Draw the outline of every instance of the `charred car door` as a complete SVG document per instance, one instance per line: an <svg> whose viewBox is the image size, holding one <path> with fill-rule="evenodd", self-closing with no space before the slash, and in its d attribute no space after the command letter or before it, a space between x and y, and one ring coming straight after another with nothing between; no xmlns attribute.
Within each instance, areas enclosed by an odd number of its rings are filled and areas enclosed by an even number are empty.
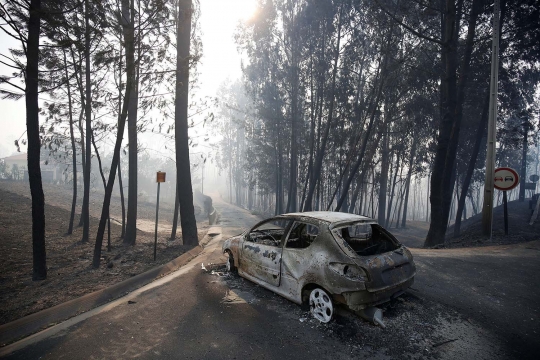
<svg viewBox="0 0 540 360"><path fill-rule="evenodd" d="M282 257L282 275L284 279L291 282L291 287L295 287L298 283L300 278L304 276L306 272L310 268L317 257L310 246L312 244L319 233L319 227L312 224L300 221L295 221L286 239Z"/></svg>
<svg viewBox="0 0 540 360"><path fill-rule="evenodd" d="M242 249L240 265L240 271L244 272L258 279L276 287L280 285L281 273L280 275L282 252L282 242L284 235L290 224L291 220L282 218L274 218L258 224L246 234L242 245Z"/></svg>

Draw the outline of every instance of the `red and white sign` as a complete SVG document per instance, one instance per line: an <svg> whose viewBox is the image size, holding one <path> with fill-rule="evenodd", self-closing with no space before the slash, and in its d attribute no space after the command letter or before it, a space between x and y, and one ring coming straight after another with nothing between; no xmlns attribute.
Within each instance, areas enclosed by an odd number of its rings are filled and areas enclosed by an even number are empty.
<svg viewBox="0 0 540 360"><path fill-rule="evenodd" d="M516 171L513 169L505 167L501 167L496 169L494 173L495 174L494 179L494 187L499 190L506 191L510 190L516 187L519 183L519 177Z"/></svg>

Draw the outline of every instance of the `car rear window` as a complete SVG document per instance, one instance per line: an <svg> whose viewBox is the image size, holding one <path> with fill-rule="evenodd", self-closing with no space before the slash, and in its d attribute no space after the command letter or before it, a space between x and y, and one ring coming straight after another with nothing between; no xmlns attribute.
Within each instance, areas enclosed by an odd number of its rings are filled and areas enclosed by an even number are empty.
<svg viewBox="0 0 540 360"><path fill-rule="evenodd" d="M380 226L376 224L356 223L334 228L332 232L336 239L340 239L345 241L353 251L362 256L366 256L375 255L395 250L400 246L396 239Z"/></svg>

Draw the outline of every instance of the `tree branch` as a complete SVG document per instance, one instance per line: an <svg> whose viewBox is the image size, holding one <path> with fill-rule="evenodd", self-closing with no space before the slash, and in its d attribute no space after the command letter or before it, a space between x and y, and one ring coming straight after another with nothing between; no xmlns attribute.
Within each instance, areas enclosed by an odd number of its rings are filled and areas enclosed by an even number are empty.
<svg viewBox="0 0 540 360"><path fill-rule="evenodd" d="M1 77L0 78L0 83L5 83L10 85L24 92L26 92L25 89L15 84L14 84L5 78Z"/></svg>
<svg viewBox="0 0 540 360"><path fill-rule="evenodd" d="M380 0L374 0L384 13L386 14L396 22L403 27L413 34L419 37L428 41L436 43L440 45L444 45L444 42L440 40L433 38L418 32L411 27L407 25L396 17L396 16L389 12L379 1Z"/></svg>

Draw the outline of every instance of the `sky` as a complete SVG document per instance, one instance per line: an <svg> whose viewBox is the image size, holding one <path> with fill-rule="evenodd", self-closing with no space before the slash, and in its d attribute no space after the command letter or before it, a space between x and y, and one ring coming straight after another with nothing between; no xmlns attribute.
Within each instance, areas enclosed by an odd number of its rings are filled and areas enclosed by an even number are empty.
<svg viewBox="0 0 540 360"><path fill-rule="evenodd" d="M203 55L199 68L200 78L196 97L215 96L220 85L225 82L233 81L241 76L241 57L238 53L233 37L236 28L240 21L248 20L255 12L257 0L199 0L201 8L200 26L202 31ZM17 101L0 99L0 158L11 155L15 151L14 140L19 138L26 131L24 97ZM9 48L17 46L16 41L0 32L0 53L6 53ZM0 74L9 73L9 69L0 64ZM8 85L0 85L5 89L9 89Z"/></svg>

